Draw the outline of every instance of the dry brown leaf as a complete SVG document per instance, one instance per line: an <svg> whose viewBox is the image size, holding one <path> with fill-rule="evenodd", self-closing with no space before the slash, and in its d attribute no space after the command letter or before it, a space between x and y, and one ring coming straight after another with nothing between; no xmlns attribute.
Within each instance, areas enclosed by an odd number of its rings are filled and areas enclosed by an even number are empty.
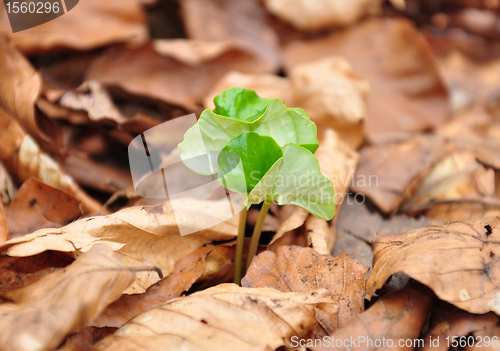
<svg viewBox="0 0 500 351"><path fill-rule="evenodd" d="M31 178L23 183L12 202L6 209L7 221L9 232L9 239L29 233L42 228L56 228L66 224L82 216L82 212L79 207L80 201L68 194L62 191L45 184L34 178Z"/></svg>
<svg viewBox="0 0 500 351"><path fill-rule="evenodd" d="M10 35L11 42L23 52L30 53L49 50L58 47L66 47L79 50L86 50L117 42L129 42L136 45L148 39L148 32L145 13L140 0L110 0L106 1L94 0L86 0L79 3L75 9L52 21ZM5 11L0 18L0 30L5 33L13 33Z"/></svg>
<svg viewBox="0 0 500 351"><path fill-rule="evenodd" d="M399 19L378 19L366 21L346 31L309 42L295 42L285 47L285 66L289 73L295 65L333 55L345 57L352 65L356 75L368 81L371 87L367 102L368 110L365 127L368 137L373 138L390 131L403 131L408 132L421 131L441 125L447 120L448 112L447 91L441 79L430 48L422 35L417 32L407 20Z"/></svg>
<svg viewBox="0 0 500 351"><path fill-rule="evenodd" d="M414 345L405 347L399 345L400 340L406 341L411 339L412 345L418 338L420 331L426 320L432 304L432 297L428 290L423 287L414 285L383 296L372 306L363 313L355 317L353 321L345 327L335 332L329 340L347 340L351 343L351 339L356 341L356 345L349 344L354 349L359 351L390 350L414 350ZM345 347L322 347L314 347L310 349L317 351L326 350L344 350Z"/></svg>
<svg viewBox="0 0 500 351"><path fill-rule="evenodd" d="M242 351L259 350L273 350L281 346L290 345L290 340L293 336L304 337L317 323L312 312L321 303L332 303L331 298L325 290L303 293L285 293L266 288L242 288L232 284L223 284L185 297L173 300L160 307L139 315L121 328L114 334L95 345L97 350L135 350L139 347L145 350L155 350L164 349L167 344L169 350L196 350L217 351L230 349Z"/></svg>
<svg viewBox="0 0 500 351"><path fill-rule="evenodd" d="M57 347L69 333L76 331L94 319L109 304L118 299L134 279L134 273L129 271L125 268L118 255L105 245L99 245L79 257L76 261L65 269L45 276L35 283L26 287L9 292L6 296L17 304L0 304L0 326L2 330L0 337L0 349L7 351L51 350Z"/></svg>
<svg viewBox="0 0 500 351"><path fill-rule="evenodd" d="M241 50L251 53L253 57L255 68L252 73L275 72L281 64L281 54L277 36L267 23L266 14L257 0L182 0L180 2L186 33L189 38L201 41L230 43Z"/></svg>
<svg viewBox="0 0 500 351"><path fill-rule="evenodd" d="M405 198L410 196L416 190L411 185L431 169L434 163L438 161L444 154L446 150L442 141L433 137L419 135L406 142L377 145L363 149L360 154L359 166L356 170L351 190L366 195L385 213L395 212Z"/></svg>
<svg viewBox="0 0 500 351"><path fill-rule="evenodd" d="M6 241L7 238L9 233L8 229L6 216L4 210L2 201L0 198L0 244L1 244Z"/></svg>
<svg viewBox="0 0 500 351"><path fill-rule="evenodd" d="M373 269L366 282L366 293L369 298L381 287L392 274L402 271L412 278L430 287L439 298L471 313L485 313L492 311L498 314L500 310L500 285L497 262L500 255L500 248L498 244L500 236L500 217L490 221L485 221L474 219L462 222L454 222L444 226L433 226L398 235L378 236L374 246L374 264Z"/></svg>
<svg viewBox="0 0 500 351"><path fill-rule="evenodd" d="M47 154L41 150L39 146L31 136L26 134L17 121L12 118L7 112L0 108L0 138L3 142L0 151L0 159L11 173L17 176L20 181L24 181L32 177L37 178L46 184L67 192L75 197L82 202L82 206L85 213L93 214L100 211L101 205L79 188L77 184L61 170L58 164Z"/></svg>
<svg viewBox="0 0 500 351"><path fill-rule="evenodd" d="M470 151L460 151L452 154L439 161L427 176L425 176L411 198L402 205L402 211L409 213L413 213L425 210L426 217L438 223L444 223L451 221L465 220L474 216L479 218L491 216L500 215L500 200L495 197L495 173L492 169L488 169L476 161L475 155Z"/></svg>
<svg viewBox="0 0 500 351"><path fill-rule="evenodd" d="M269 248L278 246L277 244L282 237L287 234L302 226L305 222L309 215L309 213L300 207L291 205L292 210L288 216L284 219L282 221L276 233L273 238L269 244Z"/></svg>
<svg viewBox="0 0 500 351"><path fill-rule="evenodd" d="M240 49L233 49L225 52L216 58L195 66L191 66L178 61L174 58L163 56L156 52L151 45L146 45L139 48L132 49L122 46L116 46L109 49L99 58L91 64L86 76L86 80L94 80L110 86L115 85L132 94L156 99L192 110L197 108L209 90L218 79L228 72L234 70L253 73L259 73L264 71L253 55ZM128 72L125 76L124 71Z"/></svg>
<svg viewBox="0 0 500 351"><path fill-rule="evenodd" d="M198 65L216 58L224 53L233 49L239 48L229 41L207 41L191 39L158 39L151 42L156 52L167 57L173 58L182 63L192 66Z"/></svg>
<svg viewBox="0 0 500 351"><path fill-rule="evenodd" d="M12 201L17 191L17 188L12 177L9 173L1 161L0 163L0 201L6 204Z"/></svg>
<svg viewBox="0 0 500 351"><path fill-rule="evenodd" d="M459 337L466 337L467 345L476 344L484 349L486 344L483 339L474 337L474 342L469 338L468 334L473 334L497 327L500 320L499 316L491 313L480 315L471 314L446 303L441 303L434 307L433 314L431 318L431 326L425 338L425 346L419 349L421 351L447 351L453 342L453 340L457 340L456 343L459 344ZM429 340L435 340L432 345Z"/></svg>
<svg viewBox="0 0 500 351"><path fill-rule="evenodd" d="M319 325L316 329L316 335L320 337L330 334L349 323L349 321L364 310L364 283L367 269L360 264L354 259L344 254L336 257L318 254L315 250L296 246L283 246L278 248L276 253L269 251L264 252L255 258L242 282L242 286L257 288L274 288L284 292L309 292L321 288L326 288L332 299L333 303L319 305L314 312Z"/></svg>
<svg viewBox="0 0 500 351"><path fill-rule="evenodd" d="M23 257L12 257L4 255L0 256L0 280L2 283L0 286L0 296L4 296L9 291L21 288L34 283L42 277L48 274L61 269L71 264L75 259L67 253L51 251L46 251L38 255Z"/></svg>
<svg viewBox="0 0 500 351"><path fill-rule="evenodd" d="M30 256L49 250L78 253L87 251L97 243L104 243L120 254L126 266L131 267L150 265L158 267L162 271L163 276L167 276L172 272L177 261L200 247L215 241L234 239L237 231L237 216L227 221L206 229L207 220L213 223L213 218L217 216L218 202L211 201L186 200L184 210L176 210L175 215L167 203L151 207L136 207L128 208L107 216L100 216L82 219L58 229L43 229L23 237L10 240L0 247L0 251L10 256ZM156 272L142 272L137 274L136 279L132 285L127 289L126 293L141 293L161 279ZM180 236L177 224L176 217L196 218L196 222L191 224L199 231L190 235Z"/></svg>
<svg viewBox="0 0 500 351"><path fill-rule="evenodd" d="M63 145L63 138L61 130L50 120L35 111L35 102L41 92L42 81L41 77L28 60L6 41L5 38L0 38L0 75L2 78L0 81L0 106L17 119L26 131L44 145L57 148Z"/></svg>
<svg viewBox="0 0 500 351"><path fill-rule="evenodd" d="M315 61L298 64L291 69L290 80L294 93L296 105L304 109L318 126L318 129L327 128L334 128L348 145L357 150L364 138L364 121L367 113L365 99L369 91L369 83L353 75L351 64L348 61L340 57L331 56Z"/></svg>
<svg viewBox="0 0 500 351"><path fill-rule="evenodd" d="M278 17L290 23L299 29L307 31L312 31L324 29L333 26L346 26L355 22L366 15L373 15L380 11L381 0L354 0L347 2L341 2L334 0L296 0L292 1L278 0L264 0L264 3L269 11Z"/></svg>
<svg viewBox="0 0 500 351"><path fill-rule="evenodd" d="M142 313L150 310L164 304L168 301L179 296L190 288L200 277L204 270L207 255L215 248L212 247L202 247L182 258L177 261L171 274L151 287L143 294L124 295L108 307L91 325L99 327L122 327L126 322Z"/></svg>
<svg viewBox="0 0 500 351"><path fill-rule="evenodd" d="M367 268L371 268L373 260L373 250L371 246L367 243L361 239L355 236L350 234L343 231L337 231L335 234L335 244L333 250L332 255L337 256L341 254L346 254L358 260L363 266Z"/></svg>
<svg viewBox="0 0 500 351"><path fill-rule="evenodd" d="M119 109L115 106L109 93L98 81L90 81L85 83L77 89L77 92L68 91L59 101L59 105L75 110L83 110L87 112L90 120L97 121L104 119L110 119L118 123L124 122L126 118L121 113Z"/></svg>
<svg viewBox="0 0 500 351"><path fill-rule="evenodd" d="M247 74L235 71L233 71L228 73L218 80L214 87L209 91L203 102L204 107L210 109L214 109L215 107L213 100L215 96L216 96L225 90L232 87L241 87L255 91L260 97L273 99L278 98L282 100L288 107L296 106L290 84L289 79L270 74Z"/></svg>

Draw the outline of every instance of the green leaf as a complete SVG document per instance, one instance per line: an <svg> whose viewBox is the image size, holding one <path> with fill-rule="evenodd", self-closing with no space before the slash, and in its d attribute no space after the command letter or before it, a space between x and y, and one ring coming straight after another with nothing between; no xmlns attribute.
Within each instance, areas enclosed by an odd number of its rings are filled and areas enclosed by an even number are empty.
<svg viewBox="0 0 500 351"><path fill-rule="evenodd" d="M318 147L317 132L317 127L303 110L299 108L287 108L280 99L273 99L266 107L263 114L254 121L244 121L219 115L210 110L204 110L199 118L198 123L187 131L182 142L178 146L181 152L181 159L185 161L214 151L219 152L232 140L243 133L254 132L264 136L270 136L282 147L289 143L301 145L314 153ZM185 164L198 174L207 174L206 170ZM217 174L216 166L211 174Z"/></svg>
<svg viewBox="0 0 500 351"><path fill-rule="evenodd" d="M272 99L267 99L261 98L252 90L236 87L226 90L214 98L215 108L213 112L219 115L243 121L252 122L260 117L271 100Z"/></svg>
<svg viewBox="0 0 500 351"><path fill-rule="evenodd" d="M288 144L283 147L283 158L277 161L252 190L245 201L245 205L249 208L251 204L256 204L264 201L268 202L275 201L280 205L291 204L301 207L317 217L323 219L330 220L334 217L335 199L333 185L332 181L322 175L319 168L319 164L315 156L308 150L300 146L293 144Z"/></svg>
<svg viewBox="0 0 500 351"><path fill-rule="evenodd" d="M283 151L273 138L266 136L262 136L256 133L251 132L242 134L229 142L222 150L218 157L218 164L219 170L218 177L223 185L230 190L242 193L249 193L276 162L283 157ZM241 161L241 167L238 165Z"/></svg>

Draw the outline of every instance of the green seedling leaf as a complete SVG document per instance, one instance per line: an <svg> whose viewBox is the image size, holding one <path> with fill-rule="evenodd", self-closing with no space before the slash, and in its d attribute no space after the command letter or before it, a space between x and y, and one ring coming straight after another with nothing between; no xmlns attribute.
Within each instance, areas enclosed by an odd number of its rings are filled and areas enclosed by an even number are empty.
<svg viewBox="0 0 500 351"><path fill-rule="evenodd" d="M256 133L251 132L242 134L229 142L222 150L218 157L218 164L219 170L218 177L223 185L230 190L242 193L249 193L279 159L283 158L283 151L273 138L266 136L262 136ZM241 161L241 166L238 165Z"/></svg>
<svg viewBox="0 0 500 351"><path fill-rule="evenodd" d="M237 87L226 90L214 98L214 102L216 107L213 112L219 115L243 121L253 122L260 117L271 100L272 99L267 99L261 98L252 90Z"/></svg>
<svg viewBox="0 0 500 351"><path fill-rule="evenodd" d="M335 201L333 185L332 181L322 175L319 168L319 164L315 156L307 149L298 145L292 144L288 144L283 147L283 158L279 159L256 185L250 193L245 201L245 205L249 208L251 204L275 201L280 205L291 204L299 206L319 218L329 220L333 219Z"/></svg>
<svg viewBox="0 0 500 351"><path fill-rule="evenodd" d="M242 120L220 115L210 110L203 111L196 125L189 129L186 133L183 141L178 146L181 152L181 158L189 168L197 173L205 175L218 173L217 167L212 167L212 173L208 173L206 168L186 163L190 159L213 152L219 152L233 139L244 133L252 132L271 137L277 142L280 147L290 143L300 145L314 153L319 145L317 138L317 128L306 113L300 108L287 108L280 99L274 99L265 107L264 112L255 119L251 116L250 121ZM219 106L226 106L226 102L219 102ZM259 109L253 110L249 109L250 113ZM231 110L228 106L224 110ZM245 116L241 112L240 116Z"/></svg>

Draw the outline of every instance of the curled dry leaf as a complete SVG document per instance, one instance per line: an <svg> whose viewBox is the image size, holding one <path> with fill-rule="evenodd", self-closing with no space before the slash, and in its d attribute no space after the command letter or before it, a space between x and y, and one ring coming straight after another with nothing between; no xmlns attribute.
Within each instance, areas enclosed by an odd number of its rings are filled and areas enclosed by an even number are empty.
<svg viewBox="0 0 500 351"><path fill-rule="evenodd" d="M346 3L333 0L295 0L291 1L277 0L264 0L265 5L269 11L278 17L290 23L299 29L309 31L325 29L332 26L347 26L355 22L365 15L379 13L381 0L354 0Z"/></svg>
<svg viewBox="0 0 500 351"><path fill-rule="evenodd" d="M415 191L415 187L410 185L418 180L425 174L429 172L434 163L438 161L445 153L444 143L439 139L420 135L408 141L401 143L394 143L378 145L366 148L361 151L359 165L354 176L355 182L351 189L355 192L365 194L375 203L383 213L396 212L403 200Z"/></svg>
<svg viewBox="0 0 500 351"><path fill-rule="evenodd" d="M399 346L400 339L404 341L417 339L426 320L432 304L432 296L428 290L421 286L412 285L395 292L384 295L372 306L363 313L357 316L348 325L332 334L330 340L352 340L356 341L356 346L350 345L353 349L360 351L391 350L414 350L413 346ZM330 345L325 345L322 347L312 347L311 349L316 351L329 350L344 350L344 347L324 347ZM381 345L383 339L385 339L384 345ZM387 347L392 342L392 346ZM377 342L379 346L375 346Z"/></svg>
<svg viewBox="0 0 500 351"><path fill-rule="evenodd" d="M17 121L11 118L7 112L0 108L0 138L3 142L0 151L0 159L4 164L11 174L15 174L20 181L24 181L32 177L38 178L44 183L66 192L74 196L82 202L82 206L85 213L99 213L101 206L99 203L88 195L68 176L61 170L59 166L51 157L41 150L39 146L31 136L26 134Z"/></svg>
<svg viewBox="0 0 500 351"><path fill-rule="evenodd" d="M332 56L315 61L299 64L293 67L290 73L290 80L294 93L296 105L304 109L318 126L319 129L327 127L335 129L339 134L351 147L356 148L362 143L364 136L364 121L366 114L366 108L365 99L369 90L369 83L353 75L351 64L346 60L339 57Z"/></svg>
<svg viewBox="0 0 500 351"><path fill-rule="evenodd" d="M425 346L419 349L422 351L446 351L450 348L446 341L447 336L451 340L467 336L470 334L496 328L500 322L500 317L492 313L480 315L471 314L448 304L441 302L434 310L431 320L431 324L430 329L425 338ZM474 338L475 341L482 341L476 345L485 349L486 344L482 338ZM439 340L439 343L430 344L429 340ZM471 345L471 341L469 340L468 344Z"/></svg>
<svg viewBox="0 0 500 351"><path fill-rule="evenodd" d="M408 213L413 213L426 210L425 215L437 223L445 223L451 221L465 220L473 216L480 218L500 215L500 200L495 197L495 173L493 169L488 169L476 161L475 155L470 151L460 151L447 156L436 164L428 175L424 177L412 197L402 205L402 210Z"/></svg>
<svg viewBox="0 0 500 351"><path fill-rule="evenodd" d="M500 253L500 217L488 222L474 219L462 222L454 222L444 226L433 226L398 235L378 236L374 246L374 264L373 269L366 282L366 293L369 298L381 287L392 274L402 271L412 278L430 287L439 298L471 313L486 313L490 311L500 314L500 283L497 264Z"/></svg>
<svg viewBox="0 0 500 351"><path fill-rule="evenodd" d="M45 184L34 178L31 178L23 183L12 202L6 207L7 221L10 233L9 238L20 236L42 228L50 228L59 227L68 223L82 216L82 212L79 207L80 201L67 193Z"/></svg>
<svg viewBox="0 0 500 351"><path fill-rule="evenodd" d="M285 49L285 67L289 73L295 65L333 55L344 57L350 62L356 75L368 81L371 87L367 102L368 110L365 127L367 135L372 138L382 135L386 132L395 131L411 132L424 130L442 125L448 119L448 105L446 88L441 78L430 48L424 37L405 19L378 19L369 20L342 32L308 42L297 42L289 44Z"/></svg>
<svg viewBox="0 0 500 351"><path fill-rule="evenodd" d="M209 91L203 101L204 107L210 109L216 108L213 102L214 97L218 95L228 88L235 87L240 87L253 90L262 98L268 98L272 99L277 98L281 99L286 106L296 106L290 84L288 79L271 74L247 74L235 71L233 71L226 74L218 80L214 87Z"/></svg>
<svg viewBox="0 0 500 351"><path fill-rule="evenodd" d="M280 246L275 253L268 251L264 252L255 258L242 282L242 286L258 288L270 287L285 292L309 292L321 288L326 288L332 299L332 303L319 305L314 312L320 326L315 331L318 336L330 335L337 329L346 325L354 317L362 312L364 308L364 282L367 269L360 264L354 259L344 254L336 257L318 254L315 250L296 246Z"/></svg>
<svg viewBox="0 0 500 351"><path fill-rule="evenodd" d="M117 42L129 42L136 45L148 39L147 19L140 0L110 0L105 2L98 0L86 0L78 4L75 9L52 21L10 35L11 42L23 52L28 54L39 51L46 51L58 47L65 47L80 50L86 50ZM0 30L5 33L12 33L6 12L2 12L4 16L0 16Z"/></svg>
<svg viewBox="0 0 500 351"><path fill-rule="evenodd" d="M113 334L95 345L96 350L135 350L139 347L145 350L159 350L168 345L169 350L196 350L217 351L229 349L245 351L256 350L273 350L281 346L290 346L292 336L304 337L317 323L312 312L319 304L332 302L328 293L324 290L305 293L286 293L266 288L242 288L232 284L222 284L182 298L172 300L162 306L137 316Z"/></svg>
<svg viewBox="0 0 500 351"><path fill-rule="evenodd" d="M142 313L164 304L171 299L179 297L182 293L188 290L200 277L204 270L207 255L213 250L213 247L202 247L179 259L176 263L171 274L156 284L151 286L142 294L124 295L108 307L91 325L99 327L120 327L128 321Z"/></svg>
<svg viewBox="0 0 500 351"><path fill-rule="evenodd" d="M20 289L8 292L6 296L17 304L8 303L0 305L0 326L2 330L0 337L0 349L7 351L51 350L59 346L67 335L83 327L101 313L107 305L119 298L124 290L133 282L134 272L127 271L118 255L105 245L97 245L88 252L78 257L76 261L65 269L45 276L33 284Z"/></svg>
<svg viewBox="0 0 500 351"><path fill-rule="evenodd" d="M48 250L67 252L86 252L97 243L104 243L120 254L125 265L129 267L146 266L154 265L162 271L163 276L167 276L172 272L176 262L181 258L201 247L214 241L233 239L237 231L237 216L227 221L206 229L206 223L213 223L213 218L217 216L217 202L192 200L187 200L185 204L186 210L176 210L176 214L166 203L151 207L136 207L128 208L107 216L100 216L82 219L58 229L43 229L23 237L10 240L0 247L0 251L11 256L29 256ZM131 286L125 293L141 293L161 279L156 272L140 272ZM197 218L195 225L199 232L181 237L179 233L176 217Z"/></svg>
<svg viewBox="0 0 500 351"><path fill-rule="evenodd" d="M59 100L59 104L65 107L75 110L83 110L87 112L90 120L97 121L104 119L110 119L116 121L117 123L124 122L125 118L114 104L111 97L106 88L96 81L90 81L85 83L76 90L79 92L68 92Z"/></svg>
<svg viewBox="0 0 500 351"><path fill-rule="evenodd" d="M253 56L253 63L255 67L252 73L275 72L281 64L281 54L277 36L267 22L266 14L257 0L182 0L180 2L185 29L189 38L201 41L230 43L235 47L249 53Z"/></svg>
<svg viewBox="0 0 500 351"><path fill-rule="evenodd" d="M0 81L0 107L3 107L8 113L16 118L27 132L45 145L57 148L63 146L62 132L53 122L35 111L35 102L39 96L42 84L42 79L40 75L23 55L16 50L12 45L7 42L5 38L0 38L0 75L2 78Z"/></svg>
<svg viewBox="0 0 500 351"><path fill-rule="evenodd" d="M0 244L1 244L6 241L7 238L9 233L8 229L6 216L4 210L1 198L0 201Z"/></svg>

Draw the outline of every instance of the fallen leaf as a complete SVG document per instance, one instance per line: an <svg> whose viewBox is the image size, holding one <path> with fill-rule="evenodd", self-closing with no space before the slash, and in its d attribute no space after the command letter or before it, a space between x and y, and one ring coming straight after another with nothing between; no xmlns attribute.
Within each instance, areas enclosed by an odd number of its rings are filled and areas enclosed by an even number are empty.
<svg viewBox="0 0 500 351"><path fill-rule="evenodd" d="M213 250L213 247L202 247L179 259L174 266L172 273L156 284L151 286L143 294L125 295L106 308L92 325L99 327L114 327L118 328L124 325L126 322L142 313L150 310L164 304L168 301L179 296L190 288L200 277L204 270L207 255Z"/></svg>
<svg viewBox="0 0 500 351"><path fill-rule="evenodd" d="M196 109L212 86L218 79L228 72L234 70L252 73L260 73L264 71L253 55L240 49L234 49L224 52L216 58L206 61L195 66L188 65L178 61L174 58L163 56L156 52L152 45L147 45L133 49L122 46L116 46L109 49L91 64L86 75L86 81L93 80L98 81L106 86L118 86L127 92L135 95L144 96L182 107L188 110ZM124 70L128 72L127 76L123 74Z"/></svg>
<svg viewBox="0 0 500 351"><path fill-rule="evenodd" d="M411 350L416 349L414 343L420 342L418 338L421 329L429 314L432 303L432 295L423 287L414 285L383 296L372 306L363 313L355 317L348 325L332 334L328 340L331 344L320 347L312 347L311 349L316 351L327 350L345 350L344 346L338 347L331 345L337 340L347 340L352 348L360 351L367 350ZM400 340L404 341L411 340L412 346L399 345ZM351 338L356 344L351 344Z"/></svg>
<svg viewBox="0 0 500 351"><path fill-rule="evenodd" d="M282 221L276 233L269 244L269 248L273 246L277 246L278 241L286 234L291 232L300 227L304 224L309 215L309 213L303 209L297 206L291 206L293 208L290 214L284 219Z"/></svg>
<svg viewBox="0 0 500 351"><path fill-rule="evenodd" d="M49 146L53 148L60 148L63 144L62 133L59 127L49 119L35 111L35 102L41 92L42 80L40 75L23 55L16 50L5 38L0 38L0 75L2 79L0 82L0 107L3 107L11 116L15 117L26 131L45 146Z"/></svg>
<svg viewBox="0 0 500 351"><path fill-rule="evenodd" d="M343 3L332 0L323 1L319 0L295 0L291 1L275 0L265 0L264 3L269 11L278 17L290 23L299 29L306 31L315 31L327 28L333 26L347 26L355 22L366 15L373 15L379 12L381 1L359 0L351 1L348 3Z"/></svg>
<svg viewBox="0 0 500 351"><path fill-rule="evenodd" d="M17 191L17 188L12 177L8 172L2 162L0 162L0 202L3 202L3 204L7 204L12 201Z"/></svg>
<svg viewBox="0 0 500 351"><path fill-rule="evenodd" d="M0 138L3 142L0 152L0 159L4 164L11 174L15 174L20 181L24 181L33 176L46 184L67 192L81 201L84 212L90 214L99 212L101 207L99 203L88 195L69 177L61 170L59 166L49 155L42 151L34 139L23 130L16 120L12 119L9 114L0 107Z"/></svg>
<svg viewBox="0 0 500 351"><path fill-rule="evenodd" d="M10 240L0 246L0 251L10 256L30 256L49 250L78 253L87 251L97 243L103 243L119 253L127 267L148 266L153 265L159 268L166 277L172 272L177 261L202 246L217 241L233 239L237 232L237 216L225 222L221 221L217 225L207 228L217 216L218 203L214 201L208 201L186 200L184 209L176 209L176 213L165 203L151 207L137 207L127 208L111 215L86 218L79 220L59 229L43 229L31 234ZM139 272L134 282L126 291L127 294L144 292L147 288L160 280L159 274L152 272ZM196 230L194 234L180 236L176 218L184 218L197 218L196 223L192 223Z"/></svg>
<svg viewBox="0 0 500 351"><path fill-rule="evenodd" d="M371 246L367 243L361 239L355 236L350 234L343 231L337 231L335 234L335 246L334 244L332 255L337 256L342 254L346 254L356 259L362 265L367 268L371 268L373 260L373 250Z"/></svg>
<svg viewBox="0 0 500 351"><path fill-rule="evenodd" d="M377 145L362 149L360 153L359 165L354 176L354 185L350 187L352 191L366 195L375 203L382 212L387 213L395 212L405 198L410 196L416 189L411 184L430 171L432 166L444 155L446 150L442 141L436 138L419 135L406 142Z"/></svg>
<svg viewBox="0 0 500 351"><path fill-rule="evenodd" d="M319 305L314 312L320 326L316 330L316 335L320 337L330 334L349 323L349 321L364 310L364 282L367 269L360 264L354 259L344 254L336 257L318 254L315 250L296 246L282 246L277 249L276 253L269 251L263 252L253 260L251 265L242 281L242 286L257 288L274 288L284 292L309 292L321 288L326 288L332 299L333 303Z"/></svg>
<svg viewBox="0 0 500 351"><path fill-rule="evenodd" d="M329 294L323 290L305 293L283 293L274 289L260 288L242 288L232 284L223 284L185 297L172 300L160 307L137 316L112 335L95 345L96 350L131 350L140 347L146 350L162 349L167 345L170 350L211 350L218 351L230 348L236 350L273 350L281 346L290 345L290 340L293 336L304 337L317 323L312 312L319 304L332 302Z"/></svg>
<svg viewBox="0 0 500 351"><path fill-rule="evenodd" d="M7 221L3 206L1 199L0 200L0 244L1 244L6 241L7 238L9 233L7 223Z"/></svg>
<svg viewBox="0 0 500 351"><path fill-rule="evenodd" d="M289 72L299 63L314 61L332 55L345 57L352 65L354 74L367 80L371 87L367 100L368 112L366 119L365 130L369 138L379 137L387 132L399 131L412 132L425 130L443 125L448 117L448 105L446 88L440 76L429 46L422 35L417 32L406 19L385 19L367 20L348 30L308 42L293 42L284 49L285 68Z"/></svg>
<svg viewBox="0 0 500 351"><path fill-rule="evenodd" d="M474 334L483 331L497 327L500 320L498 316L493 313L478 315L468 313L446 303L440 302L435 308L432 316L430 329L425 338L425 346L419 349L422 351L447 351L453 342L453 340L457 340L456 344L459 344L459 338L465 337L466 344L470 345L474 344L482 348L486 345L483 338L476 338ZM473 342L469 335L474 333ZM433 344L431 340L435 340Z"/></svg>
<svg viewBox="0 0 500 351"><path fill-rule="evenodd" d="M351 195L346 197L339 212L337 212L336 233L344 233L360 239L371 245L376 233L401 234L413 230L429 226L431 224L425 217L415 218L407 216L403 214L396 214L386 218L374 207L367 204L365 198L356 194L355 196Z"/></svg>
<svg viewBox="0 0 500 351"><path fill-rule="evenodd" d="M24 257L12 257L4 255L0 256L0 280L2 283L0 286L0 296L4 296L9 291L21 288L34 283L44 276L59 270L69 265L74 261L74 257L67 253L52 251L46 251L40 254Z"/></svg>
<svg viewBox="0 0 500 351"><path fill-rule="evenodd" d="M228 88L235 87L240 87L253 90L262 98L271 98L269 99L279 98L284 102L286 106L291 107L296 106L293 97L293 93L288 79L270 74L247 74L235 71L231 71L220 78L203 100L204 107L212 110L216 107L213 102L214 97L218 95Z"/></svg>
<svg viewBox="0 0 500 351"><path fill-rule="evenodd" d="M476 219L460 222L454 222L444 226L432 226L398 235L379 235L374 245L374 264L373 269L366 282L366 291L367 297L371 297L386 281L392 274L402 271L412 278L430 287L439 298L471 313L485 313L492 311L498 314L500 310L500 293L496 262L500 251L497 244L500 233L500 217L488 222Z"/></svg>
<svg viewBox="0 0 500 351"><path fill-rule="evenodd" d="M290 70L290 81L294 92L296 104L305 110L320 129L325 128L333 128L338 132L343 141L356 150L361 144L364 138L364 121L367 113L365 99L369 91L369 83L353 75L351 64L348 61L340 57L331 56L315 61L298 64Z"/></svg>
<svg viewBox="0 0 500 351"><path fill-rule="evenodd" d="M10 35L11 42L23 52L28 54L41 51L45 51L59 47L64 47L84 51L117 42L128 42L133 45L144 42L148 37L148 32L145 13L140 0L112 0L104 2L97 0L84 0L78 4L75 10L68 12L54 20ZM2 32L12 33L6 12L0 18L0 27Z"/></svg>
<svg viewBox="0 0 500 351"><path fill-rule="evenodd" d="M216 42L227 42L254 55L254 65L260 67L251 73L275 72L281 64L281 54L277 37L266 21L266 15L259 2L254 0L182 0L180 2L186 33L189 38L201 41Z"/></svg>
<svg viewBox="0 0 500 351"><path fill-rule="evenodd" d="M0 346L2 350L10 351L37 350L51 350L59 346L67 335L78 330L96 317L108 305L120 297L123 291L134 280L134 273L126 270L118 255L105 245L99 245L79 257L76 261L65 269L47 275L31 285L8 293L7 297L18 304L0 304L0 326L3 331L0 337Z"/></svg>
<svg viewBox="0 0 500 351"><path fill-rule="evenodd" d="M10 234L9 239L29 233L42 228L50 228L59 227L68 223L82 216L82 212L79 207L80 201L68 194L62 191L43 183L33 177L23 183L12 202L6 209L7 221Z"/></svg>
<svg viewBox="0 0 500 351"><path fill-rule="evenodd" d="M98 81L88 81L78 88L78 92L68 92L59 100L59 104L65 107L75 110L83 110L87 112L90 120L97 121L104 119L110 119L118 123L123 122L125 118L114 104L108 91Z"/></svg>
<svg viewBox="0 0 500 351"><path fill-rule="evenodd" d="M491 169L487 169L477 161L474 153L467 151L460 151L445 157L436 164L428 175L424 177L412 197L401 206L402 211L412 214L424 211L427 218L438 223L444 223L451 221L465 220L471 217L484 217L500 215L500 201L495 196L495 172Z"/></svg>

